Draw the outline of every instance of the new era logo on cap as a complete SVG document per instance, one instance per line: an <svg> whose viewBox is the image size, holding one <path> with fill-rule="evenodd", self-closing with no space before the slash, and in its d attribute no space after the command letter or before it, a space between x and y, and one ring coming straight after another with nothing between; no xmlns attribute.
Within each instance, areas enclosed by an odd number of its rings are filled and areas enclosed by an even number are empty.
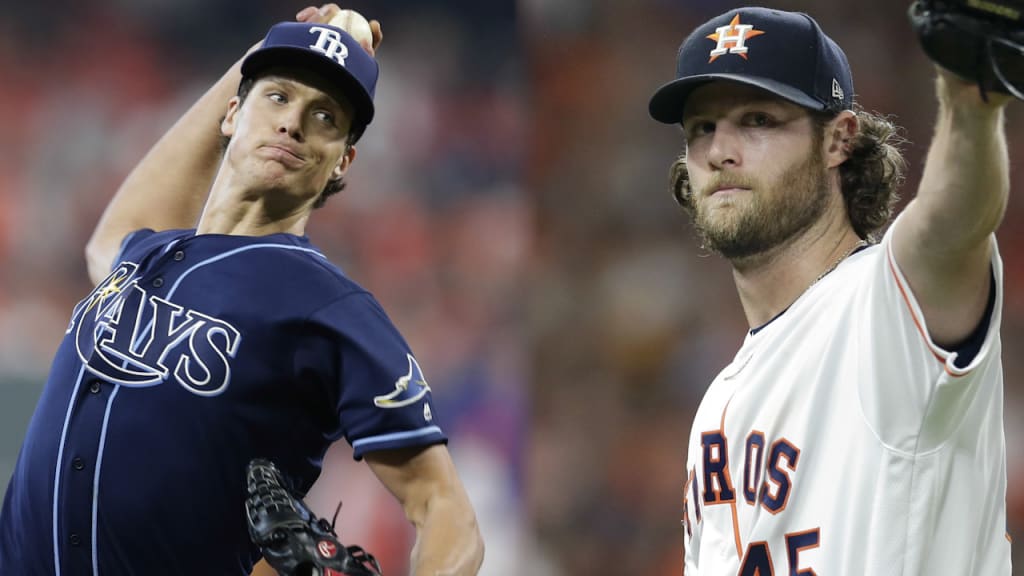
<svg viewBox="0 0 1024 576"><path fill-rule="evenodd" d="M852 108L853 89L852 76L845 55L836 43L824 33L815 21L807 14L763 8L751 7L726 12L704 23L684 40L677 57L676 79L660 87L649 102L649 112L658 121L673 124L681 122L687 98L698 86L714 81L730 81L758 87L809 109L837 111Z"/></svg>
<svg viewBox="0 0 1024 576"><path fill-rule="evenodd" d="M837 78L833 78L832 85L832 94L833 98L840 100L845 100L845 93L842 88Z"/></svg>
<svg viewBox="0 0 1024 576"><path fill-rule="evenodd" d="M326 24L294 22L285 22L272 26L259 49L254 51L243 61L241 70L243 77L257 77L270 68L301 68L313 71L337 88L339 92L355 108L351 131L355 139L359 138L374 116L373 101L379 70L376 60L350 35L340 28Z"/></svg>

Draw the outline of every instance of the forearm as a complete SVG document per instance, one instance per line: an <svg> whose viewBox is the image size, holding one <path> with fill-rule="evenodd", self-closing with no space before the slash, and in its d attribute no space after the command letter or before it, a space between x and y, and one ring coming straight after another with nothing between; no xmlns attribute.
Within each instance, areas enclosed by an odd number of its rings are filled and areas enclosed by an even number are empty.
<svg viewBox="0 0 1024 576"><path fill-rule="evenodd" d="M476 576L483 559L483 543L473 511L463 492L457 494L435 495L427 505L420 518L414 521L417 529L417 541L412 553L412 576Z"/></svg>
<svg viewBox="0 0 1024 576"><path fill-rule="evenodd" d="M982 101L976 87L941 73L938 82L940 107L934 135L917 195L905 210L893 239L894 256L920 305L932 339L941 345L956 346L976 328L988 303L992 246L991 237L1005 213L1009 189L1008 156L1003 124L1003 109L1008 97L992 94L988 103Z"/></svg>
<svg viewBox="0 0 1024 576"><path fill-rule="evenodd" d="M105 276L125 234L138 228L167 229L193 226L203 207L207 193L220 163L222 142L219 124L227 109L228 100L235 95L241 78L239 61L234 64L163 136L133 169L106 208L86 248L90 274L93 278Z"/></svg>
<svg viewBox="0 0 1024 576"><path fill-rule="evenodd" d="M1003 125L1005 97L991 94L989 103L982 103L974 87L961 83L941 74L937 83L940 104L935 134L930 148L913 210L921 213L922 232L931 251L939 255L947 252L955 258L958 252L975 250L984 244L1003 218L1007 204L1009 185L1008 153Z"/></svg>
<svg viewBox="0 0 1024 576"><path fill-rule="evenodd" d="M365 460L382 482L400 501L407 518L416 527L417 539L411 558L411 573L415 576L471 576L476 574L482 562L484 546L477 524L474 511L448 452L442 443L423 448L407 448L367 453Z"/></svg>

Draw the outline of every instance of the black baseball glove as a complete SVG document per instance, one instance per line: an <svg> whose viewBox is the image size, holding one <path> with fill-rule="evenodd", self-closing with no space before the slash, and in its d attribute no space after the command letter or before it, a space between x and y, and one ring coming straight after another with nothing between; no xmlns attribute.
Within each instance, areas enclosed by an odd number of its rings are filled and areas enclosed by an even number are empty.
<svg viewBox="0 0 1024 576"><path fill-rule="evenodd" d="M248 498L246 504L249 534L254 543L258 545L268 563L283 576L381 576L381 569L375 558L357 546L344 546L338 541L333 524L315 516L301 499L295 496L285 487L282 475L273 463L264 459L254 459L248 464L247 475Z"/></svg>
<svg viewBox="0 0 1024 576"><path fill-rule="evenodd" d="M1024 0L917 0L910 7L909 16L924 51L932 61L960 77L978 84L984 98L989 91L1007 93L1024 100L1024 4Z"/></svg>

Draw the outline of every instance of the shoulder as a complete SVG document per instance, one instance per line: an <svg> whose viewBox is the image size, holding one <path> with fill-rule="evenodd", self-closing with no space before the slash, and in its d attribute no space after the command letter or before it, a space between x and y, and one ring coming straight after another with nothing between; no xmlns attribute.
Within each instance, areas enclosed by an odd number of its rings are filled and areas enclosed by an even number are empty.
<svg viewBox="0 0 1024 576"><path fill-rule="evenodd" d="M359 301L369 297L368 291L350 277L304 237L282 234L254 237L210 234L186 238L177 246L186 253L185 260L188 268L185 274L203 284L226 282L235 286L246 287L246 292L259 293L286 301L311 314L336 302Z"/></svg>
<svg viewBox="0 0 1024 576"><path fill-rule="evenodd" d="M137 261L155 250L168 249L185 237L194 235L194 229L178 229L158 231L146 228L133 231L127 234L122 241L119 252L113 262L114 266L123 261Z"/></svg>
<svg viewBox="0 0 1024 576"><path fill-rule="evenodd" d="M234 253L247 269L259 275L262 282L279 286L282 290L295 295L305 294L312 300L323 302L341 300L351 300L350 296L357 296L372 298L367 289L347 275L345 271L304 238L287 236L269 241L254 239Z"/></svg>

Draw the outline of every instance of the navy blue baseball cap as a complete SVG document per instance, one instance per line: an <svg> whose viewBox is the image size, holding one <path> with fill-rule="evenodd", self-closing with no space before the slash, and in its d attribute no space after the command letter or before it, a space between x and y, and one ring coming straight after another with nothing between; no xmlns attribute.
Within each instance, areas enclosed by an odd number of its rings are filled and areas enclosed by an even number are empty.
<svg viewBox="0 0 1024 576"><path fill-rule="evenodd" d="M676 79L660 87L649 101L649 113L654 119L667 124L677 124L681 122L686 101L694 89L711 81L726 80L758 87L804 107L818 111L839 111L852 108L854 91L851 72L846 56L837 44L823 32L817 22L806 14L758 7L733 9L704 23L686 38L679 49L676 68Z"/></svg>
<svg viewBox="0 0 1024 576"><path fill-rule="evenodd" d="M294 22L284 22L275 25L270 29L260 47L249 54L243 61L241 68L243 78L257 77L271 67L298 67L312 70L339 88L355 109L351 129L354 141L360 137L374 116L373 98L379 73L378 63L352 36L340 28L325 24Z"/></svg>

